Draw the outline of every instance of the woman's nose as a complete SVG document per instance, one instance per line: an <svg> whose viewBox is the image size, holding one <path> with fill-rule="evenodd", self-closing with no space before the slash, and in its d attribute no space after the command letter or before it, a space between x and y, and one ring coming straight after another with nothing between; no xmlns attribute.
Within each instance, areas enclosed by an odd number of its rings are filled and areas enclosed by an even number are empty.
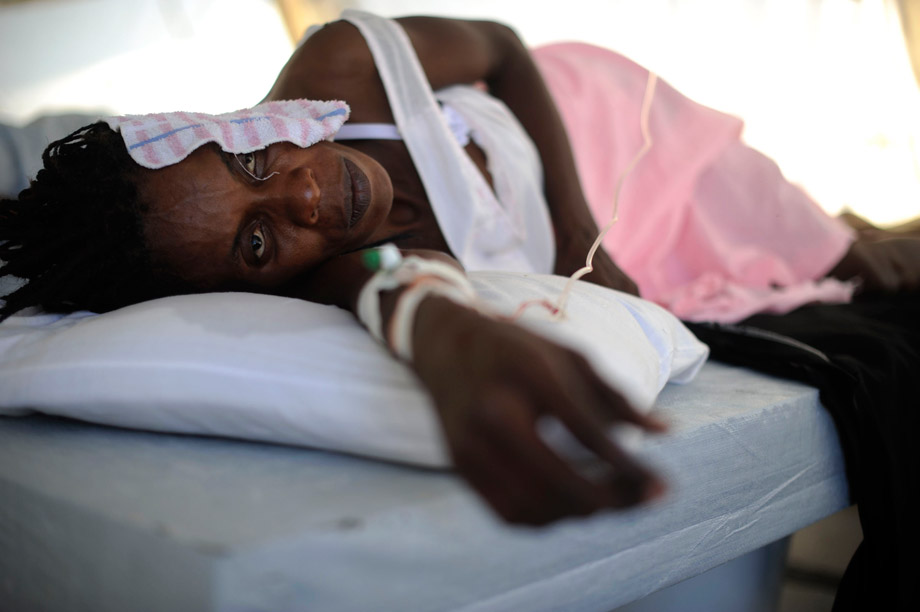
<svg viewBox="0 0 920 612"><path fill-rule="evenodd" d="M285 187L288 191L286 199L289 216L295 224L303 226L313 226L319 221L321 193L320 187L312 170L308 168L297 168L292 171Z"/></svg>

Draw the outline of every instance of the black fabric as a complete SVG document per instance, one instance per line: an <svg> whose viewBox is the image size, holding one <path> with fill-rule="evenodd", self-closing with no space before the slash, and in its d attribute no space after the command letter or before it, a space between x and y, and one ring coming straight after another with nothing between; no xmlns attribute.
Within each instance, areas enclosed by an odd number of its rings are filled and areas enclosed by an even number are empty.
<svg viewBox="0 0 920 612"><path fill-rule="evenodd" d="M866 610L916 610L915 584L918 580L920 533L916 502L920 488L918 477L918 413L920 409L920 294L869 299L842 305L810 305L784 315L756 315L737 325L687 323L697 336L711 347L713 359L816 385L823 405L834 418L843 451L852 500L857 504L864 538L839 584L833 611Z"/></svg>

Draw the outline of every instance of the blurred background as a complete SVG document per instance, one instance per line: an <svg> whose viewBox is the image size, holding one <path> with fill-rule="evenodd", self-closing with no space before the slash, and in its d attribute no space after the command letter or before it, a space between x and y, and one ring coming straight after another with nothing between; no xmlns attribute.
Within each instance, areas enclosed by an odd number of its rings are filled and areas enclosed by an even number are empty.
<svg viewBox="0 0 920 612"><path fill-rule="evenodd" d="M267 92L307 24L335 19L342 8L360 8L384 15L431 14L500 20L513 26L530 46L557 40L582 40L612 48L642 63L698 101L746 119L745 140L774 157L790 179L804 186L828 211L835 213L848 208L879 223L892 223L920 214L920 95L917 66L920 54L920 0L569 0L551 5L521 0L58 0L0 0L0 121L18 126L42 114L75 111L138 113L168 110L230 111L256 103Z"/></svg>

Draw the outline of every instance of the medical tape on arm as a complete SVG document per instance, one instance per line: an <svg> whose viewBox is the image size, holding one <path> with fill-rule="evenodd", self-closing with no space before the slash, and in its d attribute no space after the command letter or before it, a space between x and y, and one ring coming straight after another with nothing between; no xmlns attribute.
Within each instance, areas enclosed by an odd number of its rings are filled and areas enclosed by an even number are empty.
<svg viewBox="0 0 920 612"><path fill-rule="evenodd" d="M475 292L467 279L465 285L452 284L442 277L424 276L404 290L399 297L390 321L389 332L389 344L394 353L400 358L411 363L413 356L413 332L415 319L419 306L424 299L431 296L438 296L446 298L463 305L472 305L476 297ZM440 264L449 267L449 264Z"/></svg>
<svg viewBox="0 0 920 612"><path fill-rule="evenodd" d="M402 258L397 248L387 245L379 250L379 269L360 291L357 303L357 316L374 338L386 345L400 358L410 362L412 358L412 333L416 313L422 301L432 295L438 295L458 303L473 306L476 300L476 294L469 280L463 272L444 262L413 256ZM386 334L383 329L380 307L380 293L395 290L404 287L396 303Z"/></svg>

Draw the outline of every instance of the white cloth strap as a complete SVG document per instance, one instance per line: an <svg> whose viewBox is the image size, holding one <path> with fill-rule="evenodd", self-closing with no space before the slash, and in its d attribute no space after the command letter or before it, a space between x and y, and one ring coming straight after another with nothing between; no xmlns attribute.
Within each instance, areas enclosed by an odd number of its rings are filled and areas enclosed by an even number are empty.
<svg viewBox="0 0 920 612"><path fill-rule="evenodd" d="M412 332L416 311L424 298L433 294L440 295L462 304L474 304L477 300L475 291L464 273L445 262L410 256L396 262L391 266L385 266L371 277L361 290L358 297L356 315L375 339L392 349L397 356L407 361L412 360ZM388 332L384 332L380 308L380 294L384 291L390 291L400 287L405 287L393 312Z"/></svg>
<svg viewBox="0 0 920 612"><path fill-rule="evenodd" d="M438 223L451 250L463 261L471 246L463 242L475 235L474 228L476 213L475 203L479 197L473 187L476 183L470 172L478 175L478 171L460 147L456 145L447 123L424 75L423 69L405 32L396 22L358 11L346 10L341 17L357 27L364 37L372 53L380 76L388 95L391 110L431 202Z"/></svg>
<svg viewBox="0 0 920 612"><path fill-rule="evenodd" d="M342 126L334 137L335 141L348 140L402 140L402 136L399 131L396 125L384 123L349 123Z"/></svg>
<svg viewBox="0 0 920 612"><path fill-rule="evenodd" d="M335 141L360 140L404 140L396 124L382 123L348 123L341 127L334 137ZM462 147L466 147L470 141L470 128L462 115L449 105L441 104L441 111L456 142Z"/></svg>
<svg viewBox="0 0 920 612"><path fill-rule="evenodd" d="M431 278L423 281L405 291L400 297L396 305L392 316L388 338L389 345L396 356L407 362L412 362L414 357L413 342L414 336L413 332L417 311L423 300L431 296L441 296L460 304L469 306L474 304L476 297L468 281L463 285L458 286L452 284L443 278Z"/></svg>

